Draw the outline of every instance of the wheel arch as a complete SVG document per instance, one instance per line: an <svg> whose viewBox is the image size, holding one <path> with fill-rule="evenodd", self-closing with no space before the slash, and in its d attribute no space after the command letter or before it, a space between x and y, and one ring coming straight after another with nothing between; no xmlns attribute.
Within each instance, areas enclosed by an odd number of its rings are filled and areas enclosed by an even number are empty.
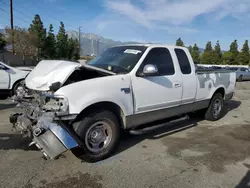
<svg viewBox="0 0 250 188"><path fill-rule="evenodd" d="M219 93L222 94L224 100L225 98L225 96L226 92L224 87L220 87L216 89L212 96L210 100L211 101L215 94Z"/></svg>
<svg viewBox="0 0 250 188"><path fill-rule="evenodd" d="M26 79L24 78L23 78L16 80L11 86L11 91L13 89L16 84Z"/></svg>
<svg viewBox="0 0 250 188"><path fill-rule="evenodd" d="M242 81L243 79L243 75L241 73L237 78L238 81Z"/></svg>
<svg viewBox="0 0 250 188"><path fill-rule="evenodd" d="M79 113L74 121L74 122L78 122L79 121L85 116L88 114L94 113L95 111L99 111L103 109L104 110L109 110L114 113L114 114L117 118L120 124L120 128L123 128L123 130L126 126L126 117L124 112L122 108L117 104L113 102L107 101L103 101L101 102L97 102L90 105L86 107Z"/></svg>

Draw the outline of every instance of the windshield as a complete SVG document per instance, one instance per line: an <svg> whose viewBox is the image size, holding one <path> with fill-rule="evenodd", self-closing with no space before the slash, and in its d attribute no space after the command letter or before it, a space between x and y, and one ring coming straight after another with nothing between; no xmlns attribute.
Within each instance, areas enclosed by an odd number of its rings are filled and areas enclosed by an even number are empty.
<svg viewBox="0 0 250 188"><path fill-rule="evenodd" d="M89 62L88 64L96 67L105 69L111 71L115 73L127 73L131 71L135 66L147 48L148 47L142 46L117 46L119 47L114 47L110 48L105 51L99 56L90 61Z"/></svg>

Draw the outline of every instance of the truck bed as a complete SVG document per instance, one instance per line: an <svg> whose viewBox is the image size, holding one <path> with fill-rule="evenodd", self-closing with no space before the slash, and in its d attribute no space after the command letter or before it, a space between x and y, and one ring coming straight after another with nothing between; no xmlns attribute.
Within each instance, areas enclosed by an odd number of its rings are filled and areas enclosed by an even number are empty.
<svg viewBox="0 0 250 188"><path fill-rule="evenodd" d="M196 71L197 74L201 74L212 73L229 73L234 72L234 71L227 69L220 69L208 68L204 69L200 68L197 68Z"/></svg>

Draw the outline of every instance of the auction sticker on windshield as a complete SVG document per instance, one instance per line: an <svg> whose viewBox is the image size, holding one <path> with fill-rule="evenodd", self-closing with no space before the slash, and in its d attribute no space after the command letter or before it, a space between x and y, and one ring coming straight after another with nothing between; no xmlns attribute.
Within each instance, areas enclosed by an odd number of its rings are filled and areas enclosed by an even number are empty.
<svg viewBox="0 0 250 188"><path fill-rule="evenodd" d="M131 49L126 49L124 52L124 53L137 54L142 52L143 51Z"/></svg>

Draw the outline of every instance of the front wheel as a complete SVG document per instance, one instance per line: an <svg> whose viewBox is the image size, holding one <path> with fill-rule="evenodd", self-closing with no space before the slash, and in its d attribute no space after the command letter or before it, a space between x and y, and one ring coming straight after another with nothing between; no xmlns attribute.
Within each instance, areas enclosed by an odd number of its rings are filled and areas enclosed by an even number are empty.
<svg viewBox="0 0 250 188"><path fill-rule="evenodd" d="M10 93L10 97L17 94L17 91L19 87L24 87L24 80L21 80L19 81L14 84L12 89Z"/></svg>
<svg viewBox="0 0 250 188"><path fill-rule="evenodd" d="M239 76L238 81L241 82L243 81L243 76L241 76L243 75Z"/></svg>
<svg viewBox="0 0 250 188"><path fill-rule="evenodd" d="M97 112L87 116L80 122L74 124L73 126L77 134L80 138L83 144L84 145L80 148L75 149L71 151L79 157L79 158L83 159L88 162L96 162L104 159L110 156L115 150L118 145L120 136L120 128L119 123L116 117L112 112L108 111L100 111L102 112Z"/></svg>
<svg viewBox="0 0 250 188"><path fill-rule="evenodd" d="M205 114L205 118L206 120L215 121L221 118L223 113L224 102L223 95L220 93L216 93L213 97L207 110Z"/></svg>

